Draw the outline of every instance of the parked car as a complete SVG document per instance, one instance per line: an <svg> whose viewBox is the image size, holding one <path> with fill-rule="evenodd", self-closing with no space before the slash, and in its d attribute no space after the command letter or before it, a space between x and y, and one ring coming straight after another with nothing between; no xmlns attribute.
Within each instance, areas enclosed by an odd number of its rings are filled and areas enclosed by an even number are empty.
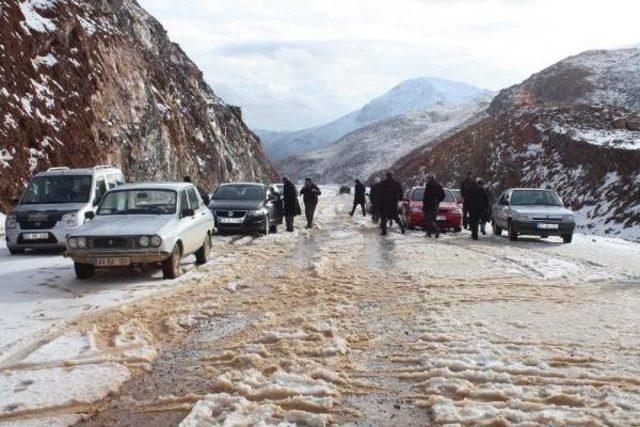
<svg viewBox="0 0 640 427"><path fill-rule="evenodd" d="M458 204L462 205L463 201L463 199L461 195L461 190L459 189L450 189L451 193L453 194L454 198Z"/></svg>
<svg viewBox="0 0 640 427"><path fill-rule="evenodd" d="M424 186L419 186L408 189L405 193L401 202L400 213L401 219L407 228L411 229L424 226L423 198L424 194ZM457 232L461 231L462 225L462 213L461 204L457 202L451 190L444 188L445 198L440 204L436 220L439 227L443 229L452 229Z"/></svg>
<svg viewBox="0 0 640 427"><path fill-rule="evenodd" d="M195 253L197 265L206 263L211 247L211 236L214 230L214 222L212 214L204 204L195 186L189 183L147 183L123 185L106 193L95 214L90 211L84 214L88 220L83 226L73 231L66 240L67 248L65 255L73 259L76 274L79 279L86 279L92 276L97 268L123 267L138 264L154 264L161 263L164 278L172 279L180 275L180 261L184 257Z"/></svg>
<svg viewBox="0 0 640 427"><path fill-rule="evenodd" d="M341 185L339 188L339 194L351 194L351 187L347 185Z"/></svg>
<svg viewBox="0 0 640 427"><path fill-rule="evenodd" d="M5 238L8 249L12 255L22 253L27 249L66 249L66 236L85 222L85 212L94 212L102 197L108 190L124 183L124 176L120 170L108 165L102 165L91 168L79 169L71 169L67 167L54 167L32 177L21 198L15 201L16 205L7 215L5 226L6 233Z"/></svg>
<svg viewBox="0 0 640 427"><path fill-rule="evenodd" d="M576 226L575 217L572 211L564 207L563 203L555 191L546 189L516 188L504 192L492 208L492 222L494 234L501 235L503 230L508 230L509 239L513 241L517 240L519 235L532 235L544 237L553 236L560 236L565 243L570 243Z"/></svg>
<svg viewBox="0 0 640 427"><path fill-rule="evenodd" d="M258 183L243 183L239 182L222 184L214 193L209 207L214 215L217 231L223 233L233 231L258 231L265 234L277 232L277 226L283 222L281 196L273 187Z"/></svg>

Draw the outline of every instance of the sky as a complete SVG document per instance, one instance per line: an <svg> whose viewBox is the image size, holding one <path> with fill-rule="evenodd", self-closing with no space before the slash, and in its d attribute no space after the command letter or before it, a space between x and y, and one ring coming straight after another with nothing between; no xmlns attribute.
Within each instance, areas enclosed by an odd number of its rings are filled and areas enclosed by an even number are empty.
<svg viewBox="0 0 640 427"><path fill-rule="evenodd" d="M246 121L253 129L295 130L325 123L356 109L405 79L423 76L431 76L467 82L487 89L496 90L518 83L534 73L566 57L589 49L614 48L640 43L640 0L413 0L138 0L140 4L162 23L172 40L178 43L201 69L216 93L227 102L241 107Z"/></svg>

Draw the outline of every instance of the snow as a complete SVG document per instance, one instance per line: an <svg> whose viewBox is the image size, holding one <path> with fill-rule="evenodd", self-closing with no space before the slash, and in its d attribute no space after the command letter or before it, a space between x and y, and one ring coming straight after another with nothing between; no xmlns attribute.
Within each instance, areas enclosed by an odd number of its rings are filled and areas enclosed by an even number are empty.
<svg viewBox="0 0 640 427"><path fill-rule="evenodd" d="M584 129L554 124L553 131L560 134L567 134L575 140L603 147L627 150L640 150L640 131L633 131L621 129Z"/></svg>
<svg viewBox="0 0 640 427"><path fill-rule="evenodd" d="M43 56L37 56L34 60L33 58L32 63L33 65L36 70L41 67L39 66L45 65L43 66L51 67L57 64L58 60L56 56L52 53L48 53L47 55Z"/></svg>
<svg viewBox="0 0 640 427"><path fill-rule="evenodd" d="M25 19L25 21L21 23L22 27L27 31L30 29L37 32L50 32L55 31L56 27L52 20L44 17L39 14L36 10L44 10L53 7L57 2L57 0L29 0L19 3L19 7Z"/></svg>
<svg viewBox="0 0 640 427"><path fill-rule="evenodd" d="M6 215L0 212L0 236L4 236L5 225L6 219ZM2 158L0 155L0 159Z"/></svg>
<svg viewBox="0 0 640 427"><path fill-rule="evenodd" d="M96 23L90 19L83 17L79 17L79 22L80 20L81 25L87 34L91 35L95 34L96 30L97 30Z"/></svg>

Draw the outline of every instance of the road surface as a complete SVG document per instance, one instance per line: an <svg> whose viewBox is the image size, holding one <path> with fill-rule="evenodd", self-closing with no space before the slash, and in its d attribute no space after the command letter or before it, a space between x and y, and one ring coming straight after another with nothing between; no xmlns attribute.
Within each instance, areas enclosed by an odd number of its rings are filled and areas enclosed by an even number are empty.
<svg viewBox="0 0 640 427"><path fill-rule="evenodd" d="M385 239L368 219L349 217L350 196L338 196L336 188L324 188L315 229L261 236L216 237L212 261L197 269L185 261L186 274L174 281L165 281L153 270L101 274L89 282L76 281L69 262L55 253L10 257L4 249L0 254L0 425L170 425L201 426L228 423L389 425L508 425L634 425L640 417L640 310L640 244L578 234L569 246L554 238L510 241L505 237L485 236L475 243L466 232L443 235L437 242L416 231L401 235L395 226Z"/></svg>

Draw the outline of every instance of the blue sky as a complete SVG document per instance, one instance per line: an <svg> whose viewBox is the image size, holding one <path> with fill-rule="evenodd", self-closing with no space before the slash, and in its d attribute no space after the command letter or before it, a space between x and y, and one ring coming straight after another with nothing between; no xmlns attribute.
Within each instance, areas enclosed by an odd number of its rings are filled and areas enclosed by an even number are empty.
<svg viewBox="0 0 640 427"><path fill-rule="evenodd" d="M253 128L292 130L325 123L359 107L404 79L422 76L433 76L462 81L495 90L517 83L543 68L565 57L589 49L619 47L638 43L640 36L637 20L640 15L640 3L636 0L582 0L278 0L139 0L140 4L163 24L172 40L179 43L200 68L216 92L228 102L241 106L246 120Z"/></svg>

